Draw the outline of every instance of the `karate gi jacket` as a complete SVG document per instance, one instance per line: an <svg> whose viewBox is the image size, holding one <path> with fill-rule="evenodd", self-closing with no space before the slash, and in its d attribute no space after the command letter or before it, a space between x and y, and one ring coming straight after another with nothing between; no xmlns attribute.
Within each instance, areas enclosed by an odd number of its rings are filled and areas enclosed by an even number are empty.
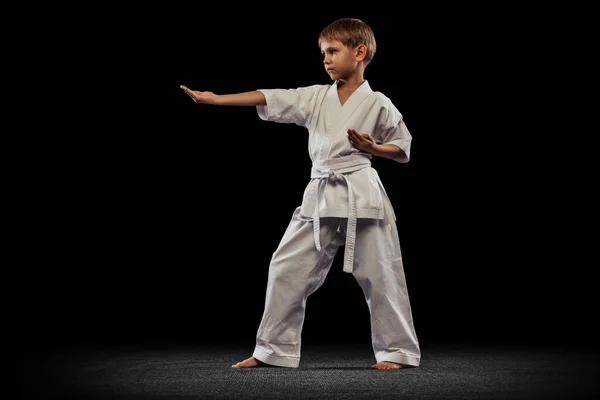
<svg viewBox="0 0 600 400"><path fill-rule="evenodd" d="M369 133L378 144L392 144L402 148L406 157L395 161L405 163L409 161L412 138L400 112L388 97L380 92L373 91L367 81L363 82L342 105L339 99L336 82L332 84L321 84L289 89L258 89L265 95L266 105L257 107L258 116L263 120L281 123L292 123L308 129L308 149L312 165L311 176L304 192L299 214L300 218L314 223L315 246L320 251L319 218L324 217L348 218L344 272L352 272L355 234L357 219L363 218L384 219L384 201L394 213L377 171L371 167L372 155L357 149L348 141L347 130L353 129L360 133Z"/></svg>

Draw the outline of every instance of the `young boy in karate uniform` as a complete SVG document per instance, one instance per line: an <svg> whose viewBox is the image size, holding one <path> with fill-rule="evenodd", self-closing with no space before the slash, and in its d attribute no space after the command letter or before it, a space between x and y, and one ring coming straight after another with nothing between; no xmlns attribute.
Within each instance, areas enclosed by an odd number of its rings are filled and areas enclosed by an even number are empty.
<svg viewBox="0 0 600 400"><path fill-rule="evenodd" d="M257 333L255 349L251 357L232 366L237 369L265 366L298 367L300 362L301 336L307 298L323 284L339 246L345 245L343 271L353 274L363 291L371 316L372 345L377 363L371 366L376 369L393 369L419 366L421 355L412 317L394 211L378 175L370 163L373 156L385 157L404 164L409 160L412 137L404 123L402 115L384 94L373 91L363 76L376 51L376 42L371 28L361 20L345 18L333 22L321 32L318 42L323 56L324 66L334 83L290 89L266 89L234 94L218 94L181 87L196 103L218 105L255 106L259 117L266 121L295 124L307 128L309 135L309 152L312 162L311 179L305 190L301 205L296 209L270 264L264 313Z"/></svg>

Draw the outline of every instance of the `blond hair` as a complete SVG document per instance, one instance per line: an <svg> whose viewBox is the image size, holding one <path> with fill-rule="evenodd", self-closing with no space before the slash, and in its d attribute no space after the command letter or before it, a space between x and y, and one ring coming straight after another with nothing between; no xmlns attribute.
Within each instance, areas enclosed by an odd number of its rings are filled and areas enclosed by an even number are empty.
<svg viewBox="0 0 600 400"><path fill-rule="evenodd" d="M373 58L376 52L376 43L374 34L370 26L361 20L353 18L343 18L335 21L330 24L322 30L318 38L318 44L320 48L323 41L338 41L347 47L355 47L362 44L368 48L364 59L365 66L369 64Z"/></svg>

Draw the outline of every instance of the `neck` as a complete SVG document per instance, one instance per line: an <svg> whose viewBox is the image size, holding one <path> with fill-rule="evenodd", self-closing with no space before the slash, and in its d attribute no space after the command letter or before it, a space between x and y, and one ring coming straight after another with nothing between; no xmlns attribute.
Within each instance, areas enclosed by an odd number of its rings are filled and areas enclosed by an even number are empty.
<svg viewBox="0 0 600 400"><path fill-rule="evenodd" d="M338 90L342 88L345 92L346 90L350 91L354 91L365 81L364 76L363 70L360 68L348 77L343 79L338 79L337 84Z"/></svg>

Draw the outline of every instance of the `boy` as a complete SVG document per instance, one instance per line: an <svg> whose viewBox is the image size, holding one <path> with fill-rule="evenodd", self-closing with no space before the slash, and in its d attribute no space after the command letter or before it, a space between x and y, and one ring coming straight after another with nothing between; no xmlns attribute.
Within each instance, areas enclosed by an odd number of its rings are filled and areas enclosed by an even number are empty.
<svg viewBox="0 0 600 400"><path fill-rule="evenodd" d="M371 28L361 20L345 18L333 22L321 32L318 42L324 57L324 66L333 81L331 85L316 85L294 89L265 89L242 93L221 95L182 88L196 103L218 105L255 106L261 120L283 123L293 123L307 128L309 135L309 152L313 164L310 181L305 190L301 205L296 209L270 264L264 313L256 337L256 344L252 357L235 364L232 368L248 368L265 366L298 367L300 359L300 340L307 298L323 284L339 246L345 244L344 271L353 274L364 293L371 315L372 344L376 361L372 368L384 370L419 366L421 356L410 307L394 211L376 171L371 165L372 156L385 157L401 163L408 162L412 138L400 113L385 95L372 91L364 76L364 71L376 52L376 42Z"/></svg>

